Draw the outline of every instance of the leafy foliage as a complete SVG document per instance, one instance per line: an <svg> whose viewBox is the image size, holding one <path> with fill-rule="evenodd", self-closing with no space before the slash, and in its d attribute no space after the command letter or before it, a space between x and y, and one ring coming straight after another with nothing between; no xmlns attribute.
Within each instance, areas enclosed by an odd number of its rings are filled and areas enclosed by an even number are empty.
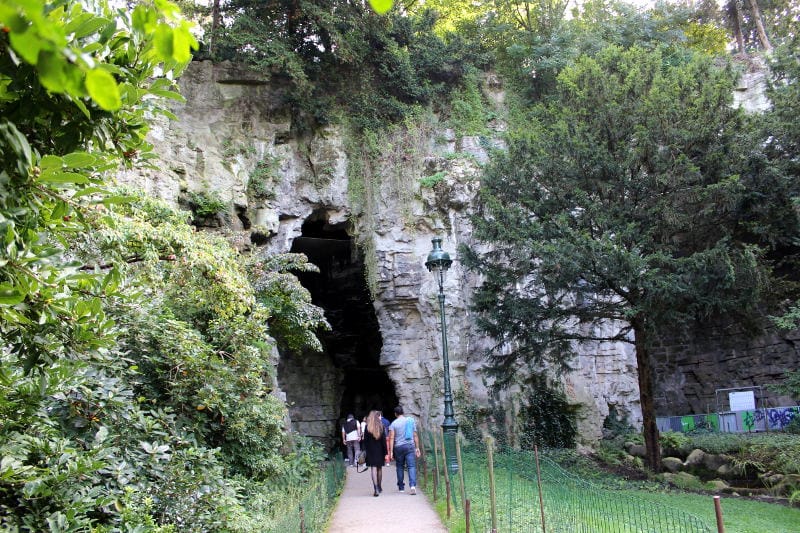
<svg viewBox="0 0 800 533"><path fill-rule="evenodd" d="M708 57L695 56L675 65L659 50L607 48L593 58L583 56L560 74L555 99L534 108L526 129L512 136L508 154L499 154L484 176L481 212L473 219L477 236L496 250L488 257L465 250L465 261L485 277L473 300L481 327L497 340L493 360L500 376L512 376L521 365L534 369L543 361L566 365L575 342L601 340L630 342L635 331L645 423L652 422L651 451L657 453L654 414L647 403L649 371L648 343L667 327L677 330L696 319L724 311L744 313L758 302L767 278L759 247L736 239L740 229L737 209L746 188L740 179L750 154L758 152L757 136L743 114L730 105L733 75L729 70L715 68Z"/></svg>
<svg viewBox="0 0 800 533"><path fill-rule="evenodd" d="M523 449L533 449L534 445L541 447L564 448L574 447L577 433L576 417L580 406L570 404L564 392L549 383L544 375L538 375L531 379L525 389L527 393L526 403L519 415L519 422L522 426L520 432Z"/></svg>
<svg viewBox="0 0 800 533"><path fill-rule="evenodd" d="M187 224L188 214L128 191L116 192L105 186L107 175L121 164L133 165L150 157L144 137L151 112L159 112L160 97L180 99L173 82L185 64L194 41L173 3L138 3L131 13L111 10L105 3L60 2L7 2L0 7L0 209L0 417L0 529L19 531L209 531L229 528L231 523L252 523L251 531L261 531L264 519L250 521L244 503L256 497L278 499L263 483L296 467L300 478L313 475L309 462L320 459L318 450L306 442L294 453L285 431L285 406L274 394L274 342L269 335L269 319L286 320L284 335L313 342L315 326L314 320L292 322L284 298L303 297L301 309L311 317L315 311L294 277L282 279L294 291L276 292L271 308L260 304L239 256L224 240L200 233Z"/></svg>

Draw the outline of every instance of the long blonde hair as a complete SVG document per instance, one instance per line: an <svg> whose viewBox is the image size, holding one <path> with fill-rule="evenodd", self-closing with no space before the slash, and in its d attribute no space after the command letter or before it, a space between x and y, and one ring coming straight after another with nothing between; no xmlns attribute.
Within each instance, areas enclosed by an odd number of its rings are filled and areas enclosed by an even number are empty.
<svg viewBox="0 0 800 533"><path fill-rule="evenodd" d="M379 439L382 435L384 431L384 427L380 416L377 410L371 410L368 416L367 423L367 431L372 434L375 439Z"/></svg>

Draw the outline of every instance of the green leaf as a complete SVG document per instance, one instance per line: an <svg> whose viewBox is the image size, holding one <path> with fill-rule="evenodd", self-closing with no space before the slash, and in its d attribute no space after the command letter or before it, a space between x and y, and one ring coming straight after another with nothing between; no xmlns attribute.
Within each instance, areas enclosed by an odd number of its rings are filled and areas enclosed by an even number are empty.
<svg viewBox="0 0 800 533"><path fill-rule="evenodd" d="M119 109L122 105L119 88L113 76L103 69L97 68L86 73L86 86L90 96L99 106L105 110L111 111Z"/></svg>
<svg viewBox="0 0 800 533"><path fill-rule="evenodd" d="M98 187L89 187L82 189L74 194L72 197L76 199L85 196L93 194L108 194L108 190Z"/></svg>
<svg viewBox="0 0 800 533"><path fill-rule="evenodd" d="M63 183L84 184L89 182L89 178L82 174L71 172L44 172L38 179L39 182L44 183Z"/></svg>
<svg viewBox="0 0 800 533"><path fill-rule="evenodd" d="M173 32L172 28L165 24L162 24L157 27L154 38L154 42L156 50L162 60L166 60L172 58L173 54L174 46Z"/></svg>
<svg viewBox="0 0 800 533"><path fill-rule="evenodd" d="M190 48L194 40L187 28L183 28L183 27L173 31L173 58L180 62L188 62L191 58Z"/></svg>
<svg viewBox="0 0 800 533"><path fill-rule="evenodd" d="M62 157L65 165L71 168L85 168L94 164L96 160L95 157L85 152L73 152Z"/></svg>
<svg viewBox="0 0 800 533"><path fill-rule="evenodd" d="M62 158L54 155L50 154L43 156L39 163L39 167L44 170L56 168L62 168L64 163Z"/></svg>
<svg viewBox="0 0 800 533"><path fill-rule="evenodd" d="M12 32L9 37L11 44L15 51L27 62L33 65L36 64L43 42L39 36L34 31L30 30L23 33Z"/></svg>
<svg viewBox="0 0 800 533"><path fill-rule="evenodd" d="M42 85L49 90L55 92L60 93L64 91L66 82L66 75L64 70L66 65L64 58L52 52L43 50L39 54L36 64Z"/></svg>
<svg viewBox="0 0 800 533"><path fill-rule="evenodd" d="M75 38L81 38L96 33L100 29L105 27L110 22L108 19L96 17L92 17L91 20L86 21L75 30Z"/></svg>
<svg viewBox="0 0 800 533"><path fill-rule="evenodd" d="M379 14L383 14L387 12L392 8L393 4L393 0L370 0L370 4L374 11Z"/></svg>
<svg viewBox="0 0 800 533"><path fill-rule="evenodd" d="M183 96L179 93L174 91L165 90L151 89L149 92L152 94L180 102L184 102L185 100Z"/></svg>
<svg viewBox="0 0 800 533"><path fill-rule="evenodd" d="M27 20L18 13L15 7L5 4L0 4L0 24L8 28L13 33L21 33L25 31L28 25Z"/></svg>
<svg viewBox="0 0 800 533"><path fill-rule="evenodd" d="M25 298L25 294L8 283L0 284L0 305L12 306L23 302Z"/></svg>

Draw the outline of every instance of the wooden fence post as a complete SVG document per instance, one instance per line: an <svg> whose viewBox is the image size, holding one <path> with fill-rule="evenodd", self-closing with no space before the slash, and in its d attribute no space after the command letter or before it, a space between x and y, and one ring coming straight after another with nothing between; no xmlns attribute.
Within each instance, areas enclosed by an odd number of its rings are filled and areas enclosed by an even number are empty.
<svg viewBox="0 0 800 533"><path fill-rule="evenodd" d="M721 504L720 500L720 496L714 496L713 498L714 502L716 519L718 533L725 533Z"/></svg>
<svg viewBox="0 0 800 533"><path fill-rule="evenodd" d="M302 504L299 507L300 528L300 532L302 533L306 533L305 522L305 515L304 510Z"/></svg>
<svg viewBox="0 0 800 533"><path fill-rule="evenodd" d="M470 533L470 516L471 506L470 501L468 498L465 502L465 533Z"/></svg>
<svg viewBox="0 0 800 533"><path fill-rule="evenodd" d="M487 444L487 457L489 473L490 495L490 504L492 528L492 533L497 533L496 495L493 459L493 439L488 436L486 440Z"/></svg>
<svg viewBox="0 0 800 533"><path fill-rule="evenodd" d="M460 485L461 485L460 489L462 506L464 505L467 499L465 483L464 467L462 461L460 441L460 435L456 434L456 453L459 470Z"/></svg>
<svg viewBox="0 0 800 533"><path fill-rule="evenodd" d="M451 499L452 495L451 488L450 477L447 466L447 461L444 443L443 434L443 429L440 428L440 436L442 444L442 455L443 459L445 483L446 488L447 508L447 518L449 519L451 516Z"/></svg>
<svg viewBox="0 0 800 533"><path fill-rule="evenodd" d="M431 432L433 438L434 446L434 502L437 502L438 492L438 487L440 486L439 471L438 460L439 462L439 453L437 435L435 431Z"/></svg>
<svg viewBox="0 0 800 533"><path fill-rule="evenodd" d="M538 445L534 445L535 459L537 478L538 491L540 507L540 511L542 527L542 532L546 533L545 517L545 513L543 499L543 495L541 479L541 471L540 467L538 449Z"/></svg>
<svg viewBox="0 0 800 533"><path fill-rule="evenodd" d="M426 491L428 491L428 479L427 460L427 455L425 451L425 447L423 435L423 429L419 427L420 452L420 459L422 475L422 479L423 485Z"/></svg>

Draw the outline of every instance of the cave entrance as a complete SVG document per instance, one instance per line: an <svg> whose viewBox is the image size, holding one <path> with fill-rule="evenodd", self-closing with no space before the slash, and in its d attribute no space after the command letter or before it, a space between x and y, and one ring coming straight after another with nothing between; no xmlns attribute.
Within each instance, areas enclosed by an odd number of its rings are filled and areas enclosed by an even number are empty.
<svg viewBox="0 0 800 533"><path fill-rule="evenodd" d="M363 257L349 234L350 223L331 224L325 211L317 211L303 223L301 237L296 237L290 251L304 254L320 269L319 273L296 272L301 283L310 293L314 304L324 309L332 330L317 332L324 348L322 353L282 354L278 370L279 382L286 395L295 429L332 447L341 441L340 426L347 413L353 413L360 419L372 409L381 409L387 417L398 402L394 384L380 364L382 341L379 325L364 275Z"/></svg>

